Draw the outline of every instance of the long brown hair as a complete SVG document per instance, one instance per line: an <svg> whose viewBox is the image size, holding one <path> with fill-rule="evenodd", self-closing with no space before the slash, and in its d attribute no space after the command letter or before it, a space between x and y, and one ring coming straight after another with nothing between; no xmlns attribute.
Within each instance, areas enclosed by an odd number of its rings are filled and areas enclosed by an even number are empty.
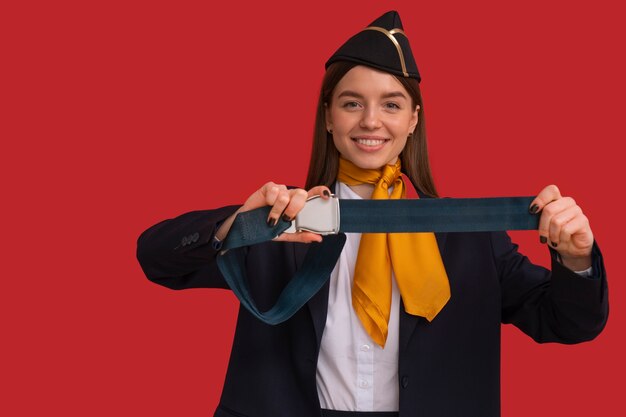
<svg viewBox="0 0 626 417"><path fill-rule="evenodd" d="M339 164L339 153L334 144L332 136L326 129L326 116L325 105L330 105L333 92L336 86L346 73L358 64L345 61L339 61L331 65L326 72L322 84L317 110L314 130L312 151L306 183L306 190L318 185L331 186L336 180ZM417 191L433 197L438 197L433 181L428 158L424 112L421 94L417 80L412 78L396 77L408 92L412 100L412 107L419 105L418 118L418 124L412 136L408 140L400 155L402 169Z"/></svg>

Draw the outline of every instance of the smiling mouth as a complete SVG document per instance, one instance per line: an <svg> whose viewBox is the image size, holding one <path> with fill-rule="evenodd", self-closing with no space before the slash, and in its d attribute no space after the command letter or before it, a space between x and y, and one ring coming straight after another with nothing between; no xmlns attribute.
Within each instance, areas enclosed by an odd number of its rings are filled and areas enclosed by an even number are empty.
<svg viewBox="0 0 626 417"><path fill-rule="evenodd" d="M360 138L356 137L358 138L351 138L353 141L361 145L366 146L373 146L371 147L379 146L383 144L389 140L389 139L378 138L374 139L370 138Z"/></svg>

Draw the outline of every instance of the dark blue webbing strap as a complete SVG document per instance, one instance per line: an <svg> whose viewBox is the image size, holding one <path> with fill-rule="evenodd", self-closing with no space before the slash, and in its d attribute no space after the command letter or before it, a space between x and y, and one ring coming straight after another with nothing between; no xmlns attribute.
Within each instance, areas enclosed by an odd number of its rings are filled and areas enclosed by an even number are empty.
<svg viewBox="0 0 626 417"><path fill-rule="evenodd" d="M533 230L538 228L538 216L529 213L529 206L535 197L498 197L494 198L437 198L382 200L340 200L341 221L340 232L377 233L414 232L470 232L516 230Z"/></svg>
<svg viewBox="0 0 626 417"><path fill-rule="evenodd" d="M312 243L302 266L281 293L275 305L270 310L262 312L257 308L250 293L246 275L244 247L271 240L289 227L291 223L280 220L276 226L270 228L266 223L271 207L265 207L238 214L222 247L223 251L217 258L218 266L228 284L243 306L264 323L275 325L285 321L298 311L326 282L336 263L345 242L345 233L458 232L469 232L515 230L537 230L539 215L529 213L528 208L534 197L506 197L502 198L429 199L375 200L339 200L341 213L340 234L324 236L322 243Z"/></svg>

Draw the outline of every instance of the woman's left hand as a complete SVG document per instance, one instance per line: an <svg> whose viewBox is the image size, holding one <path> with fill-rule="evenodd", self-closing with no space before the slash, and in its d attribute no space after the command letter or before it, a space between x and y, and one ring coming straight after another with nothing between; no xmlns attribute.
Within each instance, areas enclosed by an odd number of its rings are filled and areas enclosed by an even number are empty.
<svg viewBox="0 0 626 417"><path fill-rule="evenodd" d="M594 238L587 217L583 214L582 210L571 197L562 197L557 185L550 185L543 189L532 202L529 209L531 213L541 212L539 227L540 242L549 244L560 254L562 263L572 270L578 271L588 269L591 265L591 254Z"/></svg>

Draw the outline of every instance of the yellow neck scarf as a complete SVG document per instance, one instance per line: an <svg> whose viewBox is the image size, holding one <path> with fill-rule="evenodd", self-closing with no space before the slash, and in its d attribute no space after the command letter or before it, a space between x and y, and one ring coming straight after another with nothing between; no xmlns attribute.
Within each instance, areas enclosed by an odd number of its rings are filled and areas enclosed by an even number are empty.
<svg viewBox="0 0 626 417"><path fill-rule="evenodd" d="M441 258L434 233L373 233L362 234L355 268L352 295L352 303L356 313L368 333L377 344L384 348L388 332L388 323L390 315L392 286L391 277L391 267L393 269L400 293L407 313L424 317L430 321L437 315L450 298L450 290L448 278ZM340 157L338 180L348 185L375 184L371 199L397 199L404 198L406 193L405 185L401 175L401 166L400 159L393 165L387 165L377 170L363 169ZM387 188L393 185L393 190L390 196Z"/></svg>

